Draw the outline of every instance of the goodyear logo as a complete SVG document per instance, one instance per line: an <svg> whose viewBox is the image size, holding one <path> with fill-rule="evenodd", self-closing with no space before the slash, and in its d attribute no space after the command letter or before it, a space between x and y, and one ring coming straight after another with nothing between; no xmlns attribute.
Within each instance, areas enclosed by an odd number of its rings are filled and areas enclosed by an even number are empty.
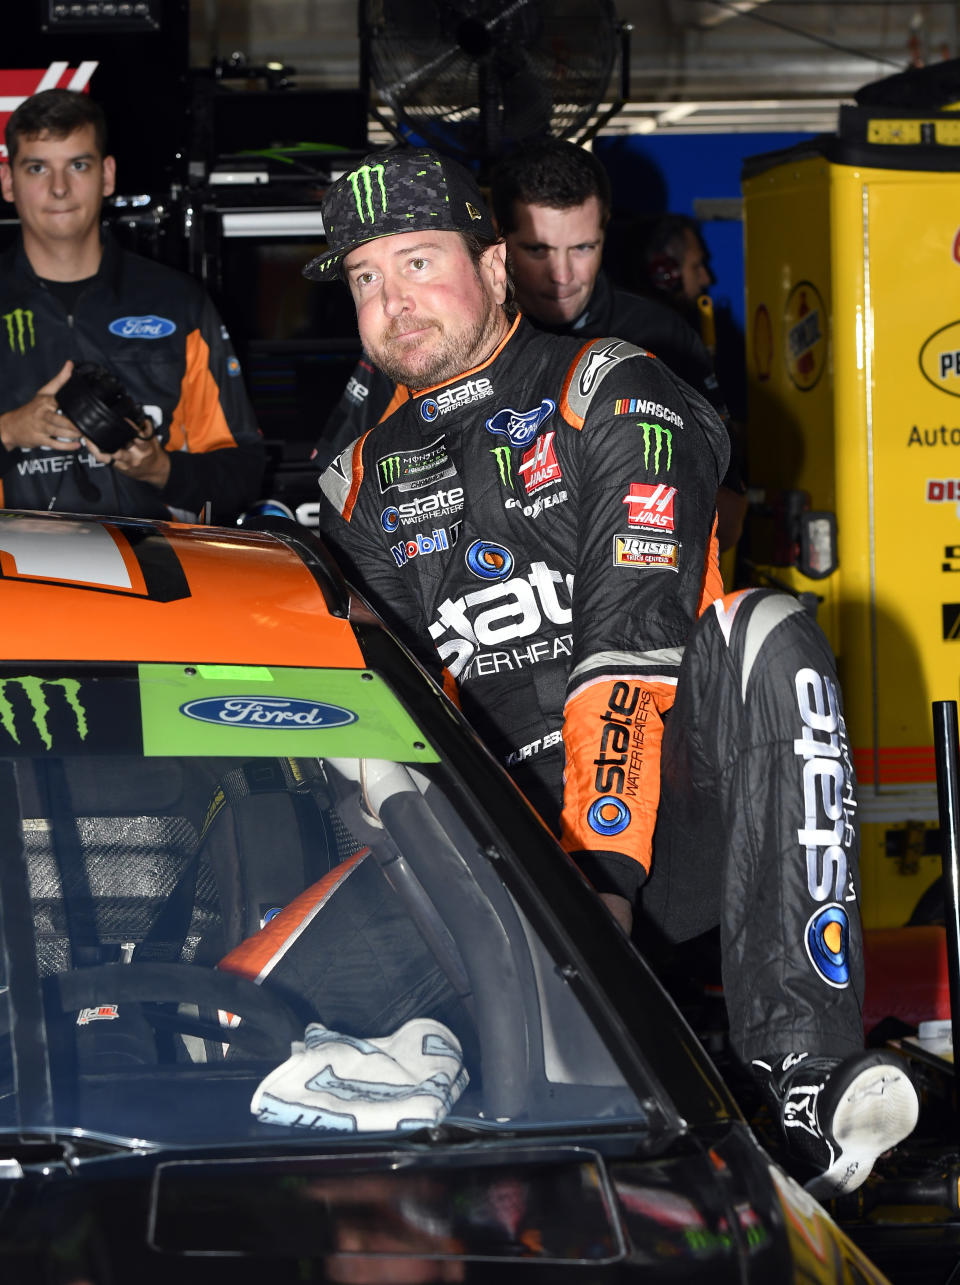
<svg viewBox="0 0 960 1285"><path fill-rule="evenodd" d="M387 213L387 197L384 182L384 167L381 163L372 166L364 165L349 174L347 180L353 192L357 213L361 223L369 222L374 223L376 219L375 200L379 195L379 210L382 215Z"/></svg>
<svg viewBox="0 0 960 1285"><path fill-rule="evenodd" d="M34 312L29 309L16 309L11 312L3 315L3 321L5 326L8 344L10 351L25 356L26 350L36 347L36 335L34 325Z"/></svg>
<svg viewBox="0 0 960 1285"><path fill-rule="evenodd" d="M672 467L672 430L655 423L637 422L643 437L644 467L658 473L663 459L665 472Z"/></svg>
<svg viewBox="0 0 960 1285"><path fill-rule="evenodd" d="M49 723L50 708L47 696L56 690L61 693L75 721L77 733L82 741L86 739L88 728L85 709L79 698L80 681L72 679L45 679L33 676L25 676L0 680L0 724L16 744L21 743L16 720L16 715L11 699L19 689L30 705L33 725L48 750L52 749L52 739Z"/></svg>

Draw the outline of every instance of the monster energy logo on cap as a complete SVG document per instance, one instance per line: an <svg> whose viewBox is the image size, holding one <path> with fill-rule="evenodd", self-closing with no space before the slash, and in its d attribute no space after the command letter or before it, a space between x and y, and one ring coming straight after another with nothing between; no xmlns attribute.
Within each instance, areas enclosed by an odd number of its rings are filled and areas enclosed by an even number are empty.
<svg viewBox="0 0 960 1285"><path fill-rule="evenodd" d="M333 280L340 274L343 258L375 238L423 230L472 231L482 240L494 242L496 234L490 214L474 176L458 163L429 149L410 147L371 153L357 166L344 174L326 190L321 209L328 248L304 268L304 276L321 281Z"/></svg>
<svg viewBox="0 0 960 1285"><path fill-rule="evenodd" d="M512 474L512 453L510 448L506 446L498 446L491 449L491 453L494 457L497 463L501 484L514 490Z"/></svg>
<svg viewBox="0 0 960 1285"><path fill-rule="evenodd" d="M0 679L0 724L17 745L21 743L17 729L15 712L10 699L19 688L30 704L33 724L47 749L52 749L52 739L48 719L50 712L47 696L51 690L60 690L72 714L80 740L86 740L88 729L85 709L79 698L80 682L74 679L46 679L33 676Z"/></svg>
<svg viewBox="0 0 960 1285"><path fill-rule="evenodd" d="M36 338L34 327L34 314L32 310L18 308L3 316L10 350L24 355L28 347L35 348Z"/></svg>
<svg viewBox="0 0 960 1285"><path fill-rule="evenodd" d="M356 205L356 211L362 223L367 222L374 223L376 219L373 181L375 177L378 186L380 213L387 214L387 195L384 183L384 165L379 163L372 165L363 165L345 177L351 187Z"/></svg>
<svg viewBox="0 0 960 1285"><path fill-rule="evenodd" d="M661 459L661 453L664 448L666 452L665 471L669 470L672 463L672 430L657 424L638 422L638 427L642 430L644 445L644 468L650 468L651 445L653 449L653 469L655 473L659 472Z"/></svg>

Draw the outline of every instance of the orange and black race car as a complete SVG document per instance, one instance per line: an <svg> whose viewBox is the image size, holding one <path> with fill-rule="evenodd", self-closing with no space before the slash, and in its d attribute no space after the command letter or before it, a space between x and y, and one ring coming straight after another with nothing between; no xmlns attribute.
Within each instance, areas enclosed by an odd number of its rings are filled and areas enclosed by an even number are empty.
<svg viewBox="0 0 960 1285"><path fill-rule="evenodd" d="M553 838L453 708L340 576L322 544L292 523L227 529L0 511L0 939L0 1280L18 1282L453 1281L580 1281L883 1281L881 1274L759 1144L690 1028Z"/></svg>

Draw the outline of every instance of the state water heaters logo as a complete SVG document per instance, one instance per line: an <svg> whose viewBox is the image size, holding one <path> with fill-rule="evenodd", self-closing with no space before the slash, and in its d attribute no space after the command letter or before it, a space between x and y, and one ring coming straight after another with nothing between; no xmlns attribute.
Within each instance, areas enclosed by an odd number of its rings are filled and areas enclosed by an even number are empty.
<svg viewBox="0 0 960 1285"><path fill-rule="evenodd" d="M33 676L18 676L0 680L0 725L17 745L21 745L21 737L24 733L22 707L19 711L13 703L18 696L24 698L31 714L32 726L48 751L53 747L52 721L56 717L59 728L65 733L67 728L81 740L85 740L88 733L86 709L79 697L80 681L68 678L50 679Z"/></svg>
<svg viewBox="0 0 960 1285"><path fill-rule="evenodd" d="M474 378L439 393L434 397L425 397L420 406L421 419L429 423L453 411L487 398L493 395L493 385L487 377Z"/></svg>
<svg viewBox="0 0 960 1285"><path fill-rule="evenodd" d="M792 288L784 309L784 359L789 378L801 392L808 392L818 383L826 364L826 309L817 286L803 279Z"/></svg>
<svg viewBox="0 0 960 1285"><path fill-rule="evenodd" d="M794 684L801 725L799 737L794 740L794 753L802 759L801 787L804 823L797 833L804 870L807 893L815 906L804 928L804 946L816 973L830 986L841 989L849 985L849 915L843 903L855 901L856 895L846 856L856 838L856 802L853 792L854 777L844 721L841 717L837 692L831 680L808 667L797 671Z"/></svg>

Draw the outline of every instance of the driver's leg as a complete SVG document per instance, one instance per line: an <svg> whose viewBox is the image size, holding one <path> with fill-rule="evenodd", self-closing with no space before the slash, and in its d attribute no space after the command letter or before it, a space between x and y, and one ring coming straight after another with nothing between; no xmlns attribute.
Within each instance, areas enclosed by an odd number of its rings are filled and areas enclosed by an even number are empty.
<svg viewBox="0 0 960 1285"><path fill-rule="evenodd" d="M685 940L720 920L724 988L734 1052L757 1071L781 1108L787 1140L846 1190L860 1185L877 1155L909 1132L915 1119L916 1096L898 1062L862 1053L862 956L858 900L856 787L832 653L815 621L791 597L751 590L713 605L691 634L663 744L661 805L651 877L643 898L644 908L673 940ZM850 1132L848 1090L861 1095L870 1086L892 1111L852 1126L857 1138L845 1146L834 1137L834 1118ZM817 1117L818 1105L829 1106L831 1119Z"/></svg>

